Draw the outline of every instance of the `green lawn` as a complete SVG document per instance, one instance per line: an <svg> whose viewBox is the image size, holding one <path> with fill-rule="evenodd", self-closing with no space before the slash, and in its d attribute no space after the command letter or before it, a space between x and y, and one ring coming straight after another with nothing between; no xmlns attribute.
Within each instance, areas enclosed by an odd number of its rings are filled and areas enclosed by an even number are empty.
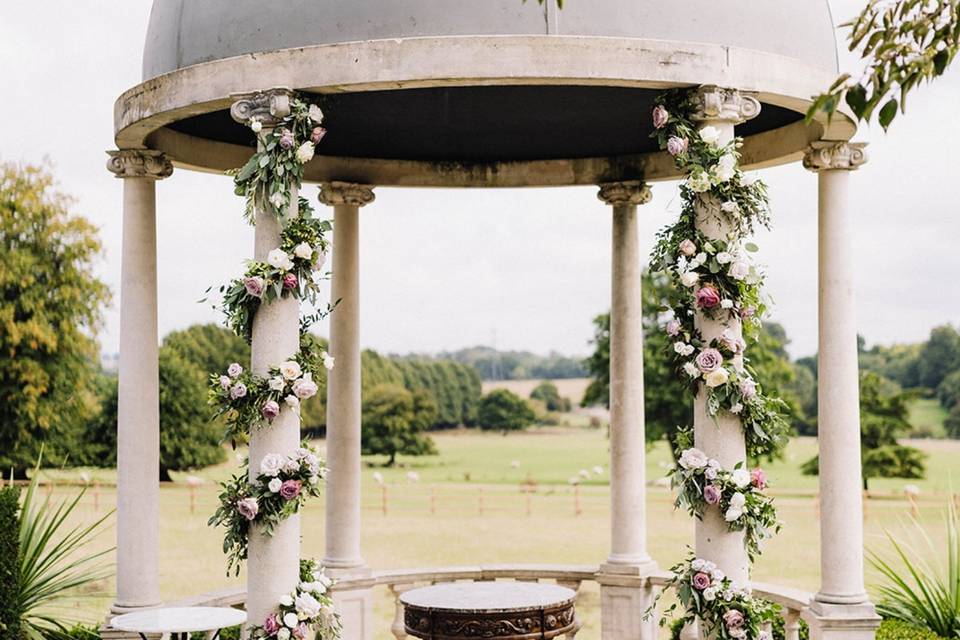
<svg viewBox="0 0 960 640"><path fill-rule="evenodd" d="M927 433L936 438L941 438L946 436L943 424L948 414L947 410L943 408L937 399L931 398L917 398L910 403L909 420L915 431Z"/></svg>

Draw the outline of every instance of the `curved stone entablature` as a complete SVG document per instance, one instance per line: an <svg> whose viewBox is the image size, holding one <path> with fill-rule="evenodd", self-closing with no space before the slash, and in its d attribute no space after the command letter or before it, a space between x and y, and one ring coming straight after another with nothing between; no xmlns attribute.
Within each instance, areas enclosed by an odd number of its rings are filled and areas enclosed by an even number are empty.
<svg viewBox="0 0 960 640"><path fill-rule="evenodd" d="M236 94L284 86L315 95L324 108L329 134L304 172L307 182L345 181L395 186L537 186L591 184L641 179L655 181L678 177L673 161L650 142L649 109L655 94L667 87L708 85L735 88L757 99L761 114L737 128L744 137L743 166L755 168L799 160L812 140L848 140L856 129L845 114L805 124L802 118L812 96L833 82L834 72L772 53L718 45L606 37L523 35L393 39L337 43L243 55L190 66L153 78L122 94L115 105L116 140L121 148L148 148L166 152L179 167L217 172L243 165L254 143L252 132L230 119L229 110ZM457 110L462 103L473 111Z"/></svg>

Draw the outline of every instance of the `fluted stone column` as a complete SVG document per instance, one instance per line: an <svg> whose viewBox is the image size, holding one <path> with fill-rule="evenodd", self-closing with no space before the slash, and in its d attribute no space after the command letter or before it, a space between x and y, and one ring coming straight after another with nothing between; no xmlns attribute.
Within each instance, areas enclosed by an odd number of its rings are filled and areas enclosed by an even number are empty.
<svg viewBox="0 0 960 640"><path fill-rule="evenodd" d="M643 621L643 612L649 607L653 593L649 585L639 588L626 586L625 577L647 575L656 568L647 551L645 507L645 458L641 268L637 206L651 201L651 190L641 180L601 184L598 198L612 207L611 309L610 314L610 422L611 552L601 569L602 637L606 640L656 637L656 624L653 618Z"/></svg>
<svg viewBox="0 0 960 640"><path fill-rule="evenodd" d="M807 151L803 163L805 168L818 173L819 195L819 273L818 426L821 529L821 585L807 616L813 638L872 639L879 620L865 591L863 569L863 527L857 334L854 294L854 227L847 194L849 174L865 162L864 144L837 142L815 142Z"/></svg>
<svg viewBox="0 0 960 640"><path fill-rule="evenodd" d="M360 548L361 502L361 384L359 324L359 208L375 200L372 186L341 182L330 182L321 186L319 201L334 208L331 300L338 303L330 318L330 352L336 364L327 376L327 456L325 554L323 562L332 575L369 574ZM372 636L372 602L369 588L335 592L335 599L343 617L345 640L361 640Z"/></svg>
<svg viewBox="0 0 960 640"><path fill-rule="evenodd" d="M118 613L159 605L159 406L155 182L172 174L172 164L163 153L146 150L109 151L108 169L124 181L122 253L121 257L120 340L117 441L117 595L111 611Z"/></svg>
<svg viewBox="0 0 960 640"><path fill-rule="evenodd" d="M697 556L714 562L732 579L747 585L749 579L749 558L745 548L743 531L730 532L720 509L708 507L695 523L696 539L695 547ZM707 390L702 384L694 403L694 445L712 458L717 459L724 468L731 469L737 464L746 460L745 440L740 419L734 414L724 411L715 416L710 416L706 408ZM760 109L760 102L754 97L734 90L704 85L696 94L697 110L691 116L701 129L710 126L720 130L719 144L726 144L734 138L734 125L756 116ZM714 199L700 197L695 205L697 230L712 239L726 239L732 227ZM743 336L739 317L729 313L723 318L713 319L698 310L695 315L695 324L706 344L729 328L737 337Z"/></svg>
<svg viewBox="0 0 960 640"><path fill-rule="evenodd" d="M276 526L271 536L267 536L256 527L250 529L247 568L247 593L246 608L250 622L259 624L276 609L280 596L292 592L298 583L300 551L300 517L298 513L284 520ZM291 296L274 300L260 306L254 318L251 343L251 372L266 377L270 368L294 357L299 350L299 300ZM255 430L250 434L249 451L249 476L252 482L259 474L259 465L264 456L271 453L290 455L298 448L300 440L300 418L296 411L283 404L279 415L267 426ZM254 120L260 121L265 132L290 113L289 92L283 88L239 96L230 113L236 121L247 124ZM255 219L254 260L266 261L268 252L280 246L281 225L274 213L257 206ZM291 216L296 215L298 195L295 191L291 196Z"/></svg>

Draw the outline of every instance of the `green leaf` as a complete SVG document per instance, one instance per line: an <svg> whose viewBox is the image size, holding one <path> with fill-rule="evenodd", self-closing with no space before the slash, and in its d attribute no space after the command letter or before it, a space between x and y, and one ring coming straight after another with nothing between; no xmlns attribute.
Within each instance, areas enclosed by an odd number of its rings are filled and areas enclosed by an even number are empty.
<svg viewBox="0 0 960 640"><path fill-rule="evenodd" d="M752 242L748 242L744 244L744 249L749 252L757 252L759 249L757 245Z"/></svg>
<svg viewBox="0 0 960 640"><path fill-rule="evenodd" d="M947 50L944 50L937 53L933 60L935 73L938 76L944 72L949 61L949 54Z"/></svg>
<svg viewBox="0 0 960 640"><path fill-rule="evenodd" d="M860 83L848 89L845 98L848 105L857 117L861 117L867 101L866 90Z"/></svg>
<svg viewBox="0 0 960 640"><path fill-rule="evenodd" d="M897 112L898 102L895 98L891 98L884 104L879 113L878 119L881 126L882 126L885 131L889 126L895 117Z"/></svg>

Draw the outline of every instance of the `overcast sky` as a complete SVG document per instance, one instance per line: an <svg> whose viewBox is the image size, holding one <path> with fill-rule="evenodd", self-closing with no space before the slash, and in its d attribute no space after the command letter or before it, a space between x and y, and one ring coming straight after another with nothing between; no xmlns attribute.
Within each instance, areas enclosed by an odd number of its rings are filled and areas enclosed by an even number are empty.
<svg viewBox="0 0 960 640"><path fill-rule="evenodd" d="M586 354L593 316L609 308L610 211L596 197L596 188L457 190L376 189L377 202L363 209L361 239L362 343L385 352L431 351L494 343L500 348ZM4 0L0 16L0 161L52 162L62 190L76 197L75 210L100 227L105 253L97 271L116 294L100 337L106 353L118 349L122 184L106 171L104 150L112 148L112 106L117 95L140 81L142 47L151 2L144 0L101 2ZM957 321L960 314L960 208L958 204L960 67L931 86L916 91L905 118L896 120L890 134L867 130L858 137L870 141L870 162L853 176L852 197L859 232L854 247L858 268L857 296L860 329L870 344L921 340L933 325ZM196 322L219 321L218 313L197 302L207 287L239 274L252 249L252 229L242 221L242 200L233 195L229 178L179 171L158 185L160 335ZM816 177L795 164L762 172L771 192L774 229L757 237L768 270L768 290L776 301L772 317L786 326L795 357L816 351ZM641 238L648 249L655 231L677 215L676 182L653 185L654 200L641 208ZM830 2L838 23L854 14L863 1ZM316 188L308 185L305 195L315 199Z"/></svg>

